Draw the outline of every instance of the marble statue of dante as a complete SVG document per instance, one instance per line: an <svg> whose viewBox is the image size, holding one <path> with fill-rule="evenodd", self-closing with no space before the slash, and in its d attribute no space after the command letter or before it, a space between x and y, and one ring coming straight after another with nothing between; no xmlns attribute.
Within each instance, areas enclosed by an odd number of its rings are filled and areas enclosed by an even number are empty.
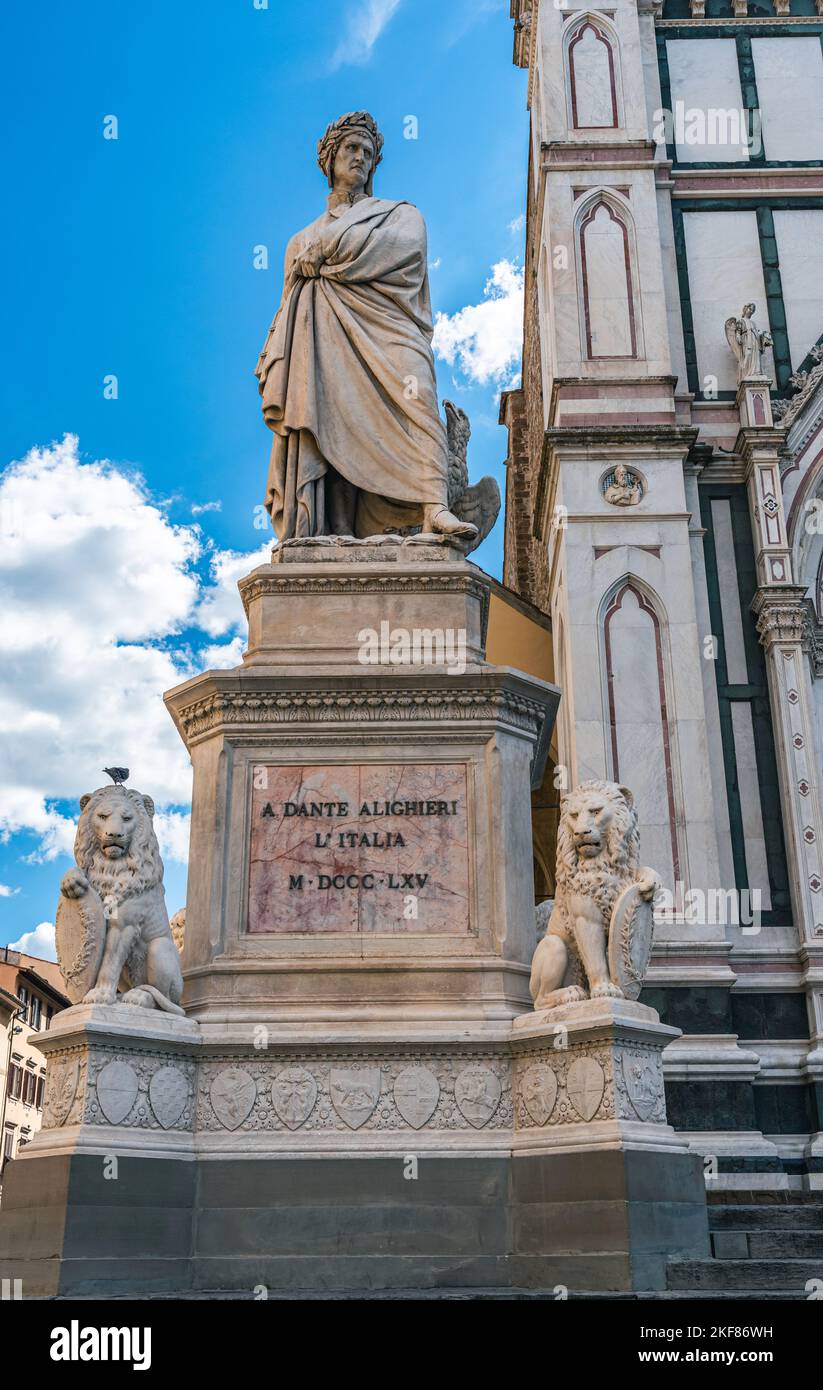
<svg viewBox="0 0 823 1390"><path fill-rule="evenodd" d="M738 383L754 378L763 378L762 354L772 343L772 337L766 332L758 330L753 318L756 305L751 303L744 306L740 318L730 317L725 324L726 337L738 363Z"/></svg>
<svg viewBox="0 0 823 1390"><path fill-rule="evenodd" d="M318 144L318 162L331 188L325 213L292 237L286 250L283 295L256 368L265 422L274 433L265 502L279 540L328 535L368 536L408 527L465 537L477 536L477 529L448 510L448 438L437 407L425 224L419 211L410 202L376 198L371 189L384 142L373 118L363 111L345 114L331 124Z"/></svg>

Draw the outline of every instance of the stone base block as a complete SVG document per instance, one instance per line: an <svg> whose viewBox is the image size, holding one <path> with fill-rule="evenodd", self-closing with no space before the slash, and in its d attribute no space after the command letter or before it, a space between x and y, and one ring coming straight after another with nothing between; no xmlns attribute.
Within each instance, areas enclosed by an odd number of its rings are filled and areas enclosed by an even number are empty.
<svg viewBox="0 0 823 1390"><path fill-rule="evenodd" d="M386 1157L376 1158L183 1160L131 1157L119 1159L115 1177L105 1156L86 1154L43 1155L10 1165L0 1224L0 1276L23 1279L23 1297L139 1295L197 1290L251 1290L261 1284L272 1290L307 1291L462 1288L567 1288L569 1292L664 1289L666 1257L705 1258L709 1252L701 1161L688 1154L610 1150L525 1156Z"/></svg>
<svg viewBox="0 0 823 1390"><path fill-rule="evenodd" d="M259 1050L243 1027L211 1028L119 1007L83 1006L64 1012L39 1042L49 1058L44 1128L7 1171L0 1217L0 1277L22 1278L24 1296L97 1296L218 1290L328 1291L513 1288L604 1292L665 1289L667 1257L703 1260L709 1252L703 1165L666 1123L660 1054L676 1030L661 1025L654 1011L629 1001L593 1000L552 1017L524 1016L517 1027L307 1037L274 1030Z"/></svg>

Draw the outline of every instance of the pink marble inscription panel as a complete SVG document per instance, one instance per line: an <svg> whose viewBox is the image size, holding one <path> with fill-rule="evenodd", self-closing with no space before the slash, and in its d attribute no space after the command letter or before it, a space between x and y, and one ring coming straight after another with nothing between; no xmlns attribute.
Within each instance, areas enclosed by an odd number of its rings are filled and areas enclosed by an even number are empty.
<svg viewBox="0 0 823 1390"><path fill-rule="evenodd" d="M371 932L462 933L469 930L467 780L465 764L414 765L279 766L257 764L253 771L249 898L249 932L314 934Z"/></svg>

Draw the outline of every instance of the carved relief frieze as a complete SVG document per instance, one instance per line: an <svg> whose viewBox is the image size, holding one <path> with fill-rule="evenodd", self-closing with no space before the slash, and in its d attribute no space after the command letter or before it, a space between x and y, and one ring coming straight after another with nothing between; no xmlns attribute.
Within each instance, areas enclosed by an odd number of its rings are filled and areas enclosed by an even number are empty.
<svg viewBox="0 0 823 1390"><path fill-rule="evenodd" d="M659 1051L618 1041L614 1044L585 1044L568 1048L553 1047L529 1051L517 1060L514 1082L516 1128L520 1130L623 1119L662 1124L666 1122L662 1067Z"/></svg>
<svg viewBox="0 0 823 1390"><path fill-rule="evenodd" d="M113 1048L95 1047L90 1049L76 1049L84 1075L87 1068L87 1085L82 1088L81 1103L75 1105L77 1123L111 1125L142 1129L192 1129L195 1064L192 1058L181 1058L173 1054L131 1048L120 1050ZM54 1068L62 1075L63 1059L71 1054L59 1054L49 1058L46 1083Z"/></svg>
<svg viewBox="0 0 823 1390"><path fill-rule="evenodd" d="M342 1050L334 1053L308 1053L287 1058L243 1058L243 1062L210 1060L203 1064L199 1080L196 1126L206 1133L235 1128L248 1132L339 1132L356 1131L504 1129L512 1125L511 1085L508 1059L470 1052L458 1057L437 1056L415 1050L389 1056Z"/></svg>

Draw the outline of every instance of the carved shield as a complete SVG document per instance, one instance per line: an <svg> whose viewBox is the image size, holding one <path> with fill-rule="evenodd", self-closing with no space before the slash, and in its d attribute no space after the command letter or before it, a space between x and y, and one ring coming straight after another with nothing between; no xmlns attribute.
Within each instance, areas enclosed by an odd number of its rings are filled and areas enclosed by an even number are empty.
<svg viewBox="0 0 823 1390"><path fill-rule="evenodd" d="M544 1125L550 1117L555 1107L558 1090L557 1076L552 1068L544 1064L534 1064L527 1069L523 1075L521 1083L521 1094L524 1106L535 1123L540 1126Z"/></svg>
<svg viewBox="0 0 823 1390"><path fill-rule="evenodd" d="M213 1110L220 1123L229 1130L236 1130L248 1117L256 1100L257 1088L254 1079L243 1067L227 1067L218 1073L211 1082L210 1097Z"/></svg>
<svg viewBox="0 0 823 1390"><path fill-rule="evenodd" d="M277 1116L291 1129L297 1129L307 1120L313 1109L317 1098L317 1084L312 1074L302 1067L295 1066L287 1068L280 1072L272 1084L272 1103Z"/></svg>
<svg viewBox="0 0 823 1390"><path fill-rule="evenodd" d="M632 1106L640 1119L645 1122L650 1119L662 1095L662 1080L653 1064L646 1058L637 1057L624 1052L622 1058L622 1070L628 1096Z"/></svg>
<svg viewBox="0 0 823 1390"><path fill-rule="evenodd" d="M357 1069L332 1069L330 1076L330 1089L333 1105L338 1114L349 1127L356 1130L368 1120L377 1105L381 1088L381 1072L379 1068L359 1068Z"/></svg>
<svg viewBox="0 0 823 1390"><path fill-rule="evenodd" d="M602 1101L605 1088L605 1075L602 1067L596 1059L589 1057L575 1059L570 1065L567 1076L567 1093L574 1108L584 1121L588 1122L592 1120Z"/></svg>
<svg viewBox="0 0 823 1390"><path fill-rule="evenodd" d="M427 1067L414 1066L403 1069L396 1077L393 1088L395 1103L401 1116L411 1127L418 1129L424 1126L431 1118L437 1106L440 1093L440 1085L436 1077Z"/></svg>
<svg viewBox="0 0 823 1390"><path fill-rule="evenodd" d="M65 1124L75 1098L79 1079L79 1061L64 1058L47 1064L48 1094L46 1123L47 1127L59 1127Z"/></svg>
<svg viewBox="0 0 823 1390"><path fill-rule="evenodd" d="M160 1068L152 1075L149 1085L149 1098L153 1112L162 1127L168 1129L175 1125L182 1115L189 1097L189 1087L187 1079L179 1069L173 1066L168 1065Z"/></svg>
<svg viewBox="0 0 823 1390"><path fill-rule="evenodd" d="M473 1065L465 1068L458 1076L455 1083L455 1096L459 1109L466 1120L475 1128L481 1128L491 1119L500 1101L502 1090L500 1080L490 1068L482 1065Z"/></svg>
<svg viewBox="0 0 823 1390"><path fill-rule="evenodd" d="M73 1005L81 1002L87 992L95 985L102 959L106 935L106 921L102 902L95 890L90 887L80 898L68 898L61 893L56 913L55 932L58 959L66 984L66 992Z"/></svg>
<svg viewBox="0 0 823 1390"><path fill-rule="evenodd" d="M105 1117L113 1125L120 1124L129 1114L137 1098L139 1088L137 1075L131 1066L122 1059L115 1059L104 1066L98 1075L96 1086L99 1105Z"/></svg>
<svg viewBox="0 0 823 1390"><path fill-rule="evenodd" d="M632 883L619 895L613 909L609 933L609 967L611 979L620 986L626 998L636 1001L641 991L650 958L653 933L653 904L641 897L639 887Z"/></svg>

